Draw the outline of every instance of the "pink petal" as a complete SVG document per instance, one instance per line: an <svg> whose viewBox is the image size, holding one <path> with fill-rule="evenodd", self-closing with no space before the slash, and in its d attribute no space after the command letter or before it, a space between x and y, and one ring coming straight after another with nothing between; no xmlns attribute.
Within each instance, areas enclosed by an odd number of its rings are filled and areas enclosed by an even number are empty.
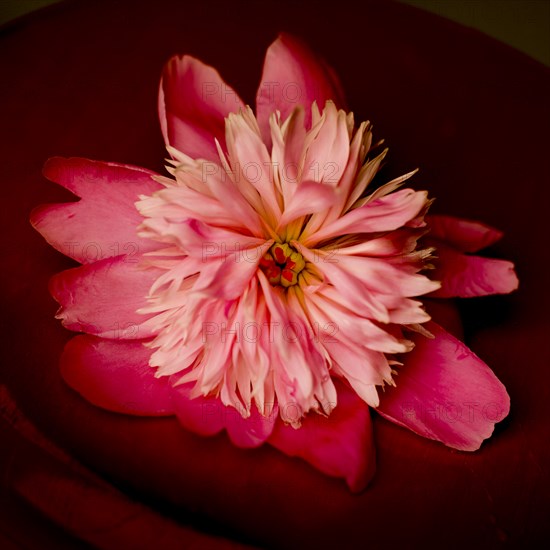
<svg viewBox="0 0 550 550"><path fill-rule="evenodd" d="M263 444L272 433L277 413L276 408L270 417L262 417L255 406L251 406L251 417L243 418L238 410L233 407L224 405L219 398L199 396L191 399L193 384L187 384L174 387L172 399L177 416L183 427L195 433L205 436L215 435L225 428L231 440L236 446L246 448L255 447Z"/></svg>
<svg viewBox="0 0 550 550"><path fill-rule="evenodd" d="M492 434L495 423L506 417L509 411L510 401L505 388L488 366L461 342L432 321L423 326L436 337L432 340L418 334L410 335L416 344L414 350L401 357L404 363L395 379L396 387L389 387L380 393L380 404L377 410L384 417L425 437L443 442L447 446L466 451L476 451L484 440Z"/></svg>
<svg viewBox="0 0 550 550"><path fill-rule="evenodd" d="M362 255L374 257L379 257L394 256L402 254L409 254L415 250L419 236L416 231L413 231L408 228L403 228L382 235L382 236L364 241L348 246L342 246L338 248L338 255Z"/></svg>
<svg viewBox="0 0 550 550"><path fill-rule="evenodd" d="M256 447L263 444L272 434L279 411L275 408L269 417L265 417L260 414L256 406L252 405L250 417L244 419L239 412L234 409L232 415L226 415L225 428L231 440L236 446L245 448Z"/></svg>
<svg viewBox="0 0 550 550"><path fill-rule="evenodd" d="M333 367L336 372L347 380L358 396L371 406L378 406L379 398L376 385L382 385L384 380L391 379L391 368L384 353L374 351L359 345L348 339L343 339L338 342L328 342L324 345L334 362Z"/></svg>
<svg viewBox="0 0 550 550"><path fill-rule="evenodd" d="M241 296L257 270L260 260L274 242L268 241L260 246L244 250L228 251L225 255L218 258L210 258L202 261L204 265L192 291L203 292L208 295L226 300L233 300Z"/></svg>
<svg viewBox="0 0 550 550"><path fill-rule="evenodd" d="M339 183L348 162L350 150L350 137L347 126L346 113L337 110L333 102L327 104L324 110L325 121L316 137L311 144L306 155L303 171L305 178L322 183L335 186Z"/></svg>
<svg viewBox="0 0 550 550"><path fill-rule="evenodd" d="M330 261L332 258L322 251L318 250L312 251L294 241L292 243L305 259L321 267L322 273L331 284L322 291L324 295L338 304L367 318L374 319L386 323L390 321L388 310L381 301L382 295L372 291L365 285L363 280L346 270L341 268L337 262Z"/></svg>
<svg viewBox="0 0 550 550"><path fill-rule="evenodd" d="M193 384L174 386L172 394L172 401L175 412L181 425L188 430L201 435L208 436L214 435L218 433L223 429L225 424L224 413L227 407L223 406L219 400L213 397L200 397L191 398L191 392Z"/></svg>
<svg viewBox="0 0 550 550"><path fill-rule="evenodd" d="M325 474L344 478L352 491L362 491L375 473L375 459L369 408L354 392L342 383L336 381L338 391L338 404L328 417L312 414L304 419L300 428L295 429L278 421L268 443L288 455L300 457Z"/></svg>
<svg viewBox="0 0 550 550"><path fill-rule="evenodd" d="M272 159L273 163L281 167L279 171L283 196L286 200L288 196L293 195L299 180L299 168L303 162L304 143L307 135L304 123L305 119L305 112L303 107L297 107L291 114L285 123L286 129L284 133L274 119L271 123L272 149Z"/></svg>
<svg viewBox="0 0 550 550"><path fill-rule="evenodd" d="M173 414L170 395L172 391L167 378L155 378L154 369L149 366L148 362L151 351L140 342L127 342L107 340L93 336L81 335L70 340L66 345L60 361L61 374L69 385L86 399L95 405L115 412L148 416Z"/></svg>
<svg viewBox="0 0 550 550"><path fill-rule="evenodd" d="M95 263L64 271L54 276L50 281L50 291L61 307L57 315L62 321L64 326L71 330L84 332L111 339L141 339L151 336L151 332L141 324L152 316L139 314L135 312L148 304L146 298L153 283L163 272L154 268L145 269L136 263L128 262L126 256L106 259Z"/></svg>
<svg viewBox="0 0 550 550"><path fill-rule="evenodd" d="M271 162L270 153L262 139L251 112L247 111L248 120L242 116L231 115L226 122L226 138L227 148L231 163L237 173L235 177L242 193L247 195L255 189L269 213L277 218L281 213L276 190L270 168Z"/></svg>
<svg viewBox="0 0 550 550"><path fill-rule="evenodd" d="M215 137L225 147L225 124L224 119L230 112L237 112L245 106L234 90L225 83L215 69L190 56L176 57L167 63L164 69L159 95L159 114L165 142L193 158L201 158L219 163L219 157L215 144Z"/></svg>
<svg viewBox="0 0 550 550"><path fill-rule="evenodd" d="M430 230L429 236L442 241L463 252L476 252L493 244L502 238L502 232L480 222L450 216L436 215L431 215L426 217Z"/></svg>
<svg viewBox="0 0 550 550"><path fill-rule="evenodd" d="M226 258L231 254L239 251L243 252L261 245L266 241L240 232L214 226L189 217L181 222L168 225L163 235L173 235L179 246L185 253L199 259L204 263L211 258Z"/></svg>
<svg viewBox="0 0 550 550"><path fill-rule="evenodd" d="M519 281L515 273L513 263L508 261L464 254L440 243L436 243L437 249L436 254L437 258L434 262L436 269L431 273L431 278L441 281L441 288L432 293L430 297L471 297L509 293L518 288Z"/></svg>
<svg viewBox="0 0 550 550"><path fill-rule="evenodd" d="M334 72L321 60L316 57L305 45L295 38L283 33L271 44L266 53L261 82L258 89L256 100L258 121L265 142L269 145L271 141L269 122L269 117L274 111L279 110L284 121L296 106L301 105L305 108L305 123L308 128L311 123L311 104L316 101L320 109L323 109L327 100L333 100L338 107L345 108L345 101L341 86Z"/></svg>
<svg viewBox="0 0 550 550"><path fill-rule="evenodd" d="M280 220L279 227L283 226L302 216L320 212L327 210L336 202L337 194L335 190L332 186L321 183L309 181L303 181L296 189L296 191L290 199Z"/></svg>
<svg viewBox="0 0 550 550"><path fill-rule="evenodd" d="M421 301L408 298L403 298L399 296L379 295L378 298L380 305L386 309L388 313L388 322L399 324L410 324L423 323L431 319L425 310L424 305Z"/></svg>
<svg viewBox="0 0 550 550"><path fill-rule="evenodd" d="M31 223L55 249L82 263L90 263L101 259L126 254L132 261L139 254L158 248L158 243L137 236L136 229L143 219L134 205L140 194L151 194L161 186L152 179L153 172L132 166L100 162L79 158L67 159L56 157L48 161L43 170L45 177L61 185L82 199L77 202L40 206L31 213Z"/></svg>
<svg viewBox="0 0 550 550"><path fill-rule="evenodd" d="M388 260L371 257L348 255L342 255L337 251L332 259L334 264L361 280L366 287L381 294L411 297L422 295L432 291L439 287L438 283L429 279L425 276L405 269ZM321 262L319 269L323 272L324 266Z"/></svg>
<svg viewBox="0 0 550 550"><path fill-rule="evenodd" d="M425 205L427 200L427 193L423 191L417 191L407 188L389 194L367 203L348 212L333 222L323 226L317 231L305 239L304 244L310 246L323 240L347 233L366 233L392 231L401 227L416 217Z"/></svg>
<svg viewBox="0 0 550 550"><path fill-rule="evenodd" d="M366 347L372 350L388 353L399 353L409 351L407 342L392 335L369 320L356 314L356 312L326 298L322 289L314 293L306 294L308 313L316 327L325 327L325 333L321 332L320 337L324 346L328 349L332 342L347 341L359 342Z"/></svg>

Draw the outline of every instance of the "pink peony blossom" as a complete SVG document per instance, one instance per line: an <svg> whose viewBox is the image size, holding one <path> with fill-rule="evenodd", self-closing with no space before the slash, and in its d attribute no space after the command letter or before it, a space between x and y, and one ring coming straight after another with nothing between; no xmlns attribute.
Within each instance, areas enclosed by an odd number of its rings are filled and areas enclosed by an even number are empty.
<svg viewBox="0 0 550 550"><path fill-rule="evenodd" d="M288 455L301 457L326 474L345 478L351 490L363 490L375 470L369 407L396 423L459 450L475 451L509 412L509 395L491 370L461 342L432 321L418 297L467 297L510 292L518 286L512 263L470 254L500 239L500 232L476 222L443 216L426 216L430 201L426 192L403 187L414 171L383 185L372 183L387 153L373 143L371 123L355 124L333 71L296 40L283 34L268 48L254 114L212 68L189 56L172 58L165 68L159 95L160 122L169 153L169 177L131 166L80 159L50 159L44 169L45 176L81 197L78 202L38 207L32 214L32 224L52 246L83 264L53 276L50 291L61 306L57 316L68 329L85 333L69 341L61 359L61 373L68 384L94 404L113 411L141 415L176 415L184 428L206 436L225 430L235 445L252 448L267 442Z"/></svg>

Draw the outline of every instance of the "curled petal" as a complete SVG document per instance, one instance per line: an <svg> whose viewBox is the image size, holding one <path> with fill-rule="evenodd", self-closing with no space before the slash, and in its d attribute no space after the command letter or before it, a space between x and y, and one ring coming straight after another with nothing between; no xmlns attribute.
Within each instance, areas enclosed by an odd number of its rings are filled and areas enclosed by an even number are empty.
<svg viewBox="0 0 550 550"><path fill-rule="evenodd" d="M430 230L430 237L437 239L463 252L476 252L493 244L502 238L502 232L487 225L480 222L451 216L437 215L431 215L426 217Z"/></svg>
<svg viewBox="0 0 550 550"><path fill-rule="evenodd" d="M518 288L519 281L515 273L513 263L508 261L464 254L448 246L438 243L436 253L438 258L434 263L436 268L431 277L441 282L441 288L430 295L437 297L460 297L464 298L497 294L507 294Z"/></svg>
<svg viewBox="0 0 550 550"><path fill-rule="evenodd" d="M129 342L108 340L87 335L81 335L69 340L60 359L61 373L66 382L86 399L95 405L112 411L129 414L152 416L173 414L171 402L171 388L167 378L161 379L155 378L154 371L148 363L151 352L140 342Z"/></svg>
<svg viewBox="0 0 550 550"><path fill-rule="evenodd" d="M296 39L286 34L282 34L271 44L266 53L261 81L256 97L257 115L258 121L265 143L269 145L271 141L269 117L273 112L279 110L283 120L289 116L293 109L301 104L305 109L306 116L305 123L308 128L311 124L311 105L315 100L322 110L327 100L333 100L338 107L345 107L345 102L343 92L340 84L332 69L319 59L302 43Z"/></svg>
<svg viewBox="0 0 550 550"><path fill-rule="evenodd" d="M43 171L47 178L64 187L82 199L77 202L39 206L31 213L31 223L54 248L81 263L91 263L105 258L124 254L132 258L158 247L157 243L137 236L136 229L142 220L134 205L140 194L150 194L162 187L152 179L154 173L144 169L126 165L93 161L80 158L67 159L56 157L48 160Z"/></svg>
<svg viewBox="0 0 550 550"><path fill-rule="evenodd" d="M226 300L233 300L241 296L249 282L253 276L262 257L274 241L268 241L261 245L253 248L228 252L219 258L213 258L208 260L202 270L193 289L195 291L202 292L208 295Z"/></svg>
<svg viewBox="0 0 550 550"><path fill-rule="evenodd" d="M261 245L265 241L230 229L216 227L193 218L188 218L178 223L166 223L160 229L154 225L157 219L147 219L141 226L146 229L150 228L156 230L156 235L175 241L184 253L199 259L204 263L212 258L226 257L235 251L247 250Z"/></svg>
<svg viewBox="0 0 550 550"><path fill-rule="evenodd" d="M280 221L280 226L287 224L302 216L324 211L331 207L335 202L337 197L337 193L333 187L324 184L308 181L303 181L297 188L285 209L282 217Z"/></svg>
<svg viewBox="0 0 550 550"><path fill-rule="evenodd" d="M141 324L151 316L140 315L135 311L147 305L146 297L152 284L163 271L153 268L145 269L137 264L128 262L125 256L103 260L56 274L50 281L50 291L61 307L57 315L67 329L81 331L112 339L140 339L151 336L151 331Z"/></svg>
<svg viewBox="0 0 550 550"><path fill-rule="evenodd" d="M339 236L348 233L366 233L392 231L401 227L416 217L425 205L427 201L427 193L423 191L415 191L411 189L403 189L366 203L366 204L350 211L333 222L322 227L316 232L305 239L303 244L310 246L323 240Z"/></svg>
<svg viewBox="0 0 550 550"><path fill-rule="evenodd" d="M237 112L245 106L234 90L225 83L215 69L190 56L175 56L165 65L159 92L159 115L165 142L193 158L200 158L219 163L219 157L215 143L215 138L224 146L225 123L224 118L232 112Z"/></svg>
<svg viewBox="0 0 550 550"><path fill-rule="evenodd" d="M505 388L488 366L461 342L452 336L434 322L429 322L424 327L434 335L433 340L416 333L410 336L417 343L415 348L403 357L404 364L395 379L396 387L388 387L380 396L380 404L377 410L384 417L425 437L443 442L447 446L465 451L476 451L484 440L491 436L495 424L507 416L511 404Z"/></svg>

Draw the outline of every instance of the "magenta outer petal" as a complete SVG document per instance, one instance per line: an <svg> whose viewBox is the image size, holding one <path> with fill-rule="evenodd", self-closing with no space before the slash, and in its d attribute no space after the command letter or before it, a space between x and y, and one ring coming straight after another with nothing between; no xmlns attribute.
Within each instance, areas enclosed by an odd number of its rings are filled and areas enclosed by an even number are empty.
<svg viewBox="0 0 550 550"><path fill-rule="evenodd" d="M245 419L240 414L236 413L226 416L225 424L226 430L231 440L236 446L243 447L256 447L262 445L271 435L274 429L276 420L278 417L278 412L276 409L267 417L262 416L258 411L255 405L252 405L250 417Z"/></svg>
<svg viewBox="0 0 550 550"><path fill-rule="evenodd" d="M519 282L515 272L513 263L505 260L486 258L479 256L465 254L441 243L433 242L437 248L436 253L437 259L433 260L436 268L431 274L431 278L441 282L441 287L429 296L434 297L445 298L454 297L460 297L464 298L497 294L506 294L518 289Z"/></svg>
<svg viewBox="0 0 550 550"><path fill-rule="evenodd" d="M116 258L110 258L59 273L50 279L50 292L60 305L57 317L61 319L65 327L71 330L84 332L111 339L141 339L152 336L152 332L141 324L153 315L137 314L136 310L148 305L146 297L152 284L164 272L154 268L145 269L128 257L120 256Z"/></svg>
<svg viewBox="0 0 550 550"><path fill-rule="evenodd" d="M380 394L380 404L377 410L382 416L427 438L440 441L450 447L465 451L476 451L484 440L492 435L495 424L507 416L510 406L510 400L505 388L488 366L461 342L432 321L424 325L436 338L432 339L416 334L410 335L416 344L414 350L401 357L404 363L395 379L397 386L388 388Z"/></svg>
<svg viewBox="0 0 550 550"><path fill-rule="evenodd" d="M338 393L338 404L327 418L313 413L304 419L299 430L278 421L269 443L285 454L302 458L327 475L344 478L352 491L359 492L366 487L375 472L375 457L369 408L349 387L340 382L335 381Z"/></svg>
<svg viewBox="0 0 550 550"><path fill-rule="evenodd" d="M174 410L181 424L185 429L204 436L211 436L216 434L223 430L225 424L224 420L223 411L226 407L223 406L218 399L211 397L200 397L191 398L191 393L192 383L173 387L172 394L172 401Z"/></svg>
<svg viewBox="0 0 550 550"><path fill-rule="evenodd" d="M429 237L439 240L463 252L476 252L493 244L502 238L502 232L487 225L477 221L442 215L431 215L426 217L426 220L430 229Z"/></svg>
<svg viewBox="0 0 550 550"><path fill-rule="evenodd" d="M297 106L302 105L305 109L305 123L307 128L311 123L311 105L315 100L322 111L327 100L333 100L338 108L345 108L345 100L341 85L333 70L321 60L305 45L295 38L283 33L271 44L266 53L261 81L256 95L257 118L265 142L271 144L271 138L269 128L269 116L276 110L280 110L282 119L286 119Z"/></svg>
<svg viewBox="0 0 550 550"><path fill-rule="evenodd" d="M190 56L174 57L165 65L159 93L159 115L165 142L193 158L200 158L220 162L214 139L216 137L225 149L225 117L232 112L238 112L244 105L234 90L226 84L215 69Z"/></svg>
<svg viewBox="0 0 550 550"><path fill-rule="evenodd" d="M172 400L178 419L184 428L204 436L214 435L225 429L232 442L239 447L247 448L256 447L264 443L272 433L277 415L276 409L269 417L262 417L253 404L250 417L245 419L234 407L226 406L217 398L200 396L191 398L193 384L185 384L178 386L174 386ZM174 382L178 377L173 377Z"/></svg>
<svg viewBox="0 0 550 550"><path fill-rule="evenodd" d="M101 259L124 254L135 258L138 254L158 248L158 243L137 237L136 230L142 219L134 204L140 194L150 194L162 187L151 178L155 173L144 169L126 165L93 161L80 158L62 158L56 157L51 159L44 165L44 176L82 198L77 202L39 206L31 213L31 223L54 248L81 263L91 263Z"/></svg>
<svg viewBox="0 0 550 550"><path fill-rule="evenodd" d="M86 399L95 405L113 411L128 414L151 416L172 415L171 390L168 379L159 379L154 377L154 370L148 363L151 352L140 342L129 342L106 340L94 336L82 335L74 338L68 342L61 357L60 364L62 376L69 385Z"/></svg>

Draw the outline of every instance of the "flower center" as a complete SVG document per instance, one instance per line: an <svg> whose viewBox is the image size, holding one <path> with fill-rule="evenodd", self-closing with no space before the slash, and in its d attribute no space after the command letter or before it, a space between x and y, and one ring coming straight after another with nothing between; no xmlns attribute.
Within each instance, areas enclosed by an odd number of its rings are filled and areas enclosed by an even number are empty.
<svg viewBox="0 0 550 550"><path fill-rule="evenodd" d="M269 250L260 261L260 267L268 279L272 286L280 285L287 288L298 283L298 277L305 267L305 261L302 255L287 243L275 243Z"/></svg>

